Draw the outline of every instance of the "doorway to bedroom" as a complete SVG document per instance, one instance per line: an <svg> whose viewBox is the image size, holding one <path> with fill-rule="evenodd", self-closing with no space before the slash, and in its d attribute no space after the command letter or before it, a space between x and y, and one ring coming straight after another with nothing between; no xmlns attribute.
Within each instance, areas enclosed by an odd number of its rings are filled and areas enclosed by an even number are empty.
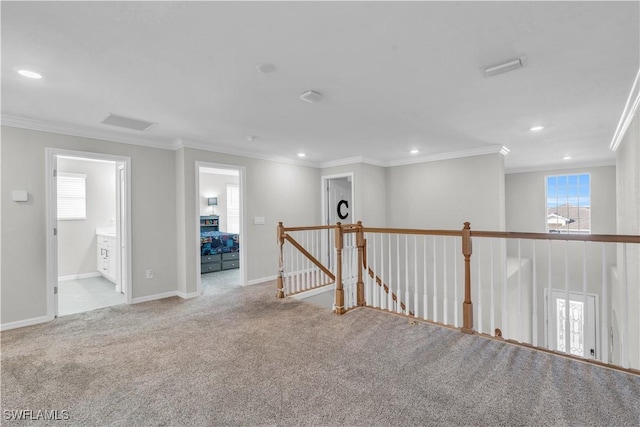
<svg viewBox="0 0 640 427"><path fill-rule="evenodd" d="M243 234L243 173L244 169L236 166L206 163L197 163L197 202L199 258L198 262L199 270L197 275L198 287L198 295L217 295L241 286L244 282L243 278L244 269L243 248L241 243Z"/></svg>

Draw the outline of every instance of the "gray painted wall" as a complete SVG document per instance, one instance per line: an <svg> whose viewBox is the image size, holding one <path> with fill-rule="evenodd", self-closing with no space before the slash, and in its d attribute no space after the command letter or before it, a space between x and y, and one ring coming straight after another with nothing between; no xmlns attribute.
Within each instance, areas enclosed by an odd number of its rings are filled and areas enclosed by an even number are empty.
<svg viewBox="0 0 640 427"><path fill-rule="evenodd" d="M65 172L86 174L86 220L70 220L58 221L58 277L90 273L95 273L97 269L96 260L96 228L115 227L116 209L116 167L114 162L107 163L60 158L58 162L58 172Z"/></svg>
<svg viewBox="0 0 640 427"><path fill-rule="evenodd" d="M393 167L387 169L387 227L441 229L462 229L465 221L471 222L471 228L478 230L503 230L505 225L504 212L505 201L504 182L504 158L500 153L463 158Z"/></svg>
<svg viewBox="0 0 640 427"><path fill-rule="evenodd" d="M46 316L46 256L45 233L46 210L45 171L45 147L109 154L130 157L132 164L131 188L132 204L132 272L133 298L176 291L176 211L172 208L175 204L175 153L171 151L44 132L27 130L3 126L1 130L2 142L1 174L2 178L2 221L1 238L3 246L0 290L2 294L1 324ZM11 190L26 190L29 194L29 201L25 203L11 202ZM145 269L153 269L154 279L145 279Z"/></svg>
<svg viewBox="0 0 640 427"><path fill-rule="evenodd" d="M200 173L200 215L211 215L212 207L208 205L207 200L210 197L217 197L218 205L214 207L215 214L219 216L219 231L228 231L226 210L227 208L227 184L239 184L239 178L235 176L206 173Z"/></svg>
<svg viewBox="0 0 640 427"><path fill-rule="evenodd" d="M617 194L625 196L617 198L617 233L622 234L640 235L640 110L638 110L623 139L617 151ZM622 328L622 318L625 312L628 312L629 329L627 338L629 346L631 367L640 370L640 245L629 244L627 251L627 281L629 285L629 294L627 298L620 283L613 289L612 298L612 309L618 320L618 326ZM614 357L620 357L620 330L614 330ZM619 248L618 255L618 268L623 265L623 254Z"/></svg>

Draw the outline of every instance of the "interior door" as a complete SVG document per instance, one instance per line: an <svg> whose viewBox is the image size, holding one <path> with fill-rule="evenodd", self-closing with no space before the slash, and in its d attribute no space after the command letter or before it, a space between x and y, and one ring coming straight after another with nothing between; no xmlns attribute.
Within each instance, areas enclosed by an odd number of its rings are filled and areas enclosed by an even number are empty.
<svg viewBox="0 0 640 427"><path fill-rule="evenodd" d="M596 319L597 315L596 300L594 295L586 295L586 302L582 293L569 292L569 303L567 307L566 291L552 290L549 311L549 334L551 349L567 353L567 341L569 346L568 353L586 358L595 359L597 355L596 342ZM567 320L569 329L567 330Z"/></svg>
<svg viewBox="0 0 640 427"><path fill-rule="evenodd" d="M352 181L351 177L338 177L326 180L326 198L325 213L326 225L334 225L338 222L345 224L354 223L353 214L354 210L352 192ZM334 230L327 230L326 249L326 261L330 269L333 270L335 249L334 240Z"/></svg>

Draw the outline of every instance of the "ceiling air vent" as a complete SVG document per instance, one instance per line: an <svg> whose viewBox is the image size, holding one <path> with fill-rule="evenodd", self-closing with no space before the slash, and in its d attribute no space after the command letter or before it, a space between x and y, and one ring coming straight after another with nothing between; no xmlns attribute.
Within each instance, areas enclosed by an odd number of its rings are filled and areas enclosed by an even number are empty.
<svg viewBox="0 0 640 427"><path fill-rule="evenodd" d="M152 122L121 116L110 113L102 122L104 124L120 127L132 130L140 131L144 131L150 128L156 124Z"/></svg>
<svg viewBox="0 0 640 427"><path fill-rule="evenodd" d="M312 90L308 90L300 95L300 99L307 102L312 103L313 103L320 101L323 97L324 96L320 93Z"/></svg>

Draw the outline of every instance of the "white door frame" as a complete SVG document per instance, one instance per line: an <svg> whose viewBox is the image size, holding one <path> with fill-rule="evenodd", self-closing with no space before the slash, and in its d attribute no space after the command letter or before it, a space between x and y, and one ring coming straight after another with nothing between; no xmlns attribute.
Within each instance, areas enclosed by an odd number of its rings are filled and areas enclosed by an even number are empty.
<svg viewBox="0 0 640 427"><path fill-rule="evenodd" d="M53 148L45 148L46 225L46 254L47 276L47 317L53 320L57 315L58 309L57 298L58 274L57 215L57 193L56 180L54 176L54 171L57 167L57 156L75 157L85 159L105 160L123 164L125 172L125 197L126 203L124 216L126 223L122 228L120 224L122 215L118 212L116 216L116 228L125 231L120 247L120 253L125 245L125 270L121 273L124 280L125 303L132 304L131 239L131 163L130 157L121 156L90 152L86 152ZM119 178L117 173L116 186L119 186Z"/></svg>
<svg viewBox="0 0 640 427"><path fill-rule="evenodd" d="M246 185L246 168L242 166L201 161L195 161L195 211L194 226L195 232L193 249L195 253L195 270L196 272L197 296L201 296L201 264L200 241L200 167L210 168L234 170L239 172L239 201L240 209L239 240L240 254L239 265L241 285L245 286L247 282L246 254L247 255L245 235L247 228L245 205Z"/></svg>
<svg viewBox="0 0 640 427"><path fill-rule="evenodd" d="M352 205L351 210L352 219L355 223L356 214L355 205L355 178L353 172L349 172L345 173L329 175L325 175L321 177L321 192L322 198L321 209L322 209L321 213L322 225L336 225L334 224L328 224L328 220L327 215L328 208L327 204L328 202L326 192L327 194L327 181L337 178L350 178L351 186Z"/></svg>

